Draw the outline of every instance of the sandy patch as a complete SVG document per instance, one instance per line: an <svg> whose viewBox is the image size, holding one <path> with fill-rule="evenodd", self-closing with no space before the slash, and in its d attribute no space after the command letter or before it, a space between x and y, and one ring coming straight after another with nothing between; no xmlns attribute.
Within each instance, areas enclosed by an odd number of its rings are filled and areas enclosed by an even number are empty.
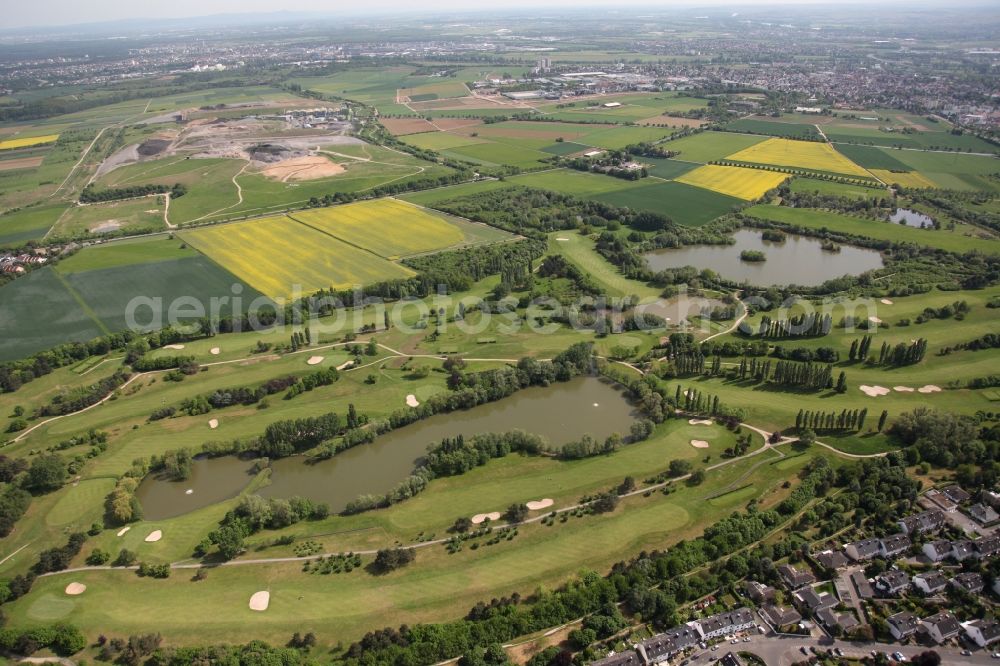
<svg viewBox="0 0 1000 666"><path fill-rule="evenodd" d="M873 386L861 385L860 390L870 397L876 397L888 394L890 392L888 388L880 386Z"/></svg>
<svg viewBox="0 0 1000 666"><path fill-rule="evenodd" d="M343 370L349 368L354 364L354 360L349 360L339 365L336 369L339 371L339 370Z"/></svg>
<svg viewBox="0 0 1000 666"><path fill-rule="evenodd" d="M164 349L179 350L183 350L186 346L182 344L169 344L164 346Z"/></svg>
<svg viewBox="0 0 1000 666"><path fill-rule="evenodd" d="M872 316L868 318L868 321L875 324L881 324L882 320L880 318L873 316Z"/></svg>
<svg viewBox="0 0 1000 666"><path fill-rule="evenodd" d="M893 390L897 392L906 393L912 392L915 390L913 387L903 386L893 386Z"/></svg>
<svg viewBox="0 0 1000 666"><path fill-rule="evenodd" d="M436 127L426 120L422 118L379 118L379 122L391 133L398 136L419 133L437 131Z"/></svg>
<svg viewBox="0 0 1000 666"><path fill-rule="evenodd" d="M704 440L696 440L692 439L694 440L690 440L690 444L695 448L703 449L705 448L709 448L710 444Z"/></svg>
<svg viewBox="0 0 1000 666"><path fill-rule="evenodd" d="M162 538L162 530L155 530L145 537L145 542L149 542L152 543L160 541Z"/></svg>
<svg viewBox="0 0 1000 666"><path fill-rule="evenodd" d="M219 424L218 420L213 418L208 421L208 426L209 424L210 429L215 429L217 428Z"/></svg>
<svg viewBox="0 0 1000 666"><path fill-rule="evenodd" d="M324 356L311 356L307 361L307 365L316 365L320 363L324 360Z"/></svg>
<svg viewBox="0 0 1000 666"><path fill-rule="evenodd" d="M72 596L80 595L86 591L87 587L86 585L78 582L72 582L66 586L65 590L65 594Z"/></svg>
<svg viewBox="0 0 1000 666"><path fill-rule="evenodd" d="M483 522L488 519L491 521L495 521L501 518L502 514L499 512L493 512L487 513L477 514L471 517L471 522L474 524L479 524Z"/></svg>
<svg viewBox="0 0 1000 666"><path fill-rule="evenodd" d="M687 422L691 425L706 425L708 426L713 425L713 421L709 419L696 419L692 418Z"/></svg>
<svg viewBox="0 0 1000 666"><path fill-rule="evenodd" d="M442 130L446 131L473 126L476 126L484 124L481 119L473 118L436 118L433 122L434 125Z"/></svg>
<svg viewBox="0 0 1000 666"><path fill-rule="evenodd" d="M255 611L266 611L269 605L270 593L267 591L258 591L252 595L249 601L249 609Z"/></svg>
<svg viewBox="0 0 1000 666"><path fill-rule="evenodd" d="M883 298L880 302L885 305L892 305L894 304L892 300L887 298Z"/></svg>
<svg viewBox="0 0 1000 666"><path fill-rule="evenodd" d="M939 386L933 385L926 385L916 390L920 393L927 394L939 392L942 390Z"/></svg>
<svg viewBox="0 0 1000 666"><path fill-rule="evenodd" d="M131 528L131 526L127 526L122 528L122 529L118 531L116 536L121 537L125 535Z"/></svg>
<svg viewBox="0 0 1000 666"><path fill-rule="evenodd" d="M526 503L527 508L532 511L544 509L553 505L555 501L550 498L547 498L535 501L530 501Z"/></svg>
<svg viewBox="0 0 1000 666"><path fill-rule="evenodd" d="M700 127L708 122L704 120L660 115L636 121L639 125L648 125L678 127Z"/></svg>
<svg viewBox="0 0 1000 666"><path fill-rule="evenodd" d="M569 239L564 237L558 237L554 240L561 242L565 242L569 241Z"/></svg>
<svg viewBox="0 0 1000 666"><path fill-rule="evenodd" d="M194 493L193 489L189 489L185 490L185 495L190 495Z"/></svg>
<svg viewBox="0 0 1000 666"><path fill-rule="evenodd" d="M210 354L214 355L218 355L221 353L221 349L218 347L214 347L210 350Z"/></svg>
<svg viewBox="0 0 1000 666"><path fill-rule="evenodd" d="M345 168L320 155L311 155L284 160L261 168L261 173L268 178L281 182L311 180L335 176L345 172Z"/></svg>
<svg viewBox="0 0 1000 666"><path fill-rule="evenodd" d="M419 406L419 402L414 394L410 394L406 396L406 402L407 406L411 407L415 407Z"/></svg>
<svg viewBox="0 0 1000 666"><path fill-rule="evenodd" d="M40 156L29 157L0 161L0 171L5 171L28 168L34 168L40 166L44 159L45 155L38 155Z"/></svg>

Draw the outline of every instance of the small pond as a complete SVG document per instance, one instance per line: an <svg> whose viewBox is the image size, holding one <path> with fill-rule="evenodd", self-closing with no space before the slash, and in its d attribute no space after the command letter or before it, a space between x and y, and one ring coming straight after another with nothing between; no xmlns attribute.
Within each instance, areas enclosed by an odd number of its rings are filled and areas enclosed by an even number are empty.
<svg viewBox="0 0 1000 666"><path fill-rule="evenodd" d="M934 224L933 219L922 213L908 209L902 208L897 208L895 212L889 218L891 222L905 225L910 227L934 229Z"/></svg>

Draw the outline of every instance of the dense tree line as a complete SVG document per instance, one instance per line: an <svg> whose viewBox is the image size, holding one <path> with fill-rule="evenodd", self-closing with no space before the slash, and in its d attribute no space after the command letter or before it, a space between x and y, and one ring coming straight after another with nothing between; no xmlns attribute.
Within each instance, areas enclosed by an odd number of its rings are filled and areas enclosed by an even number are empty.
<svg viewBox="0 0 1000 666"><path fill-rule="evenodd" d="M860 410L824 411L800 410L796 416L795 426L796 430L810 429L814 431L841 431L845 430L858 431L863 430L867 415L867 407Z"/></svg>
<svg viewBox="0 0 1000 666"><path fill-rule="evenodd" d="M760 361L755 356L748 359L743 357L735 373L736 377L742 380L752 380L760 382L766 382L785 387L797 387L815 390L820 390L826 388L834 388L833 371L832 365L819 363L800 363L793 361L779 360L774 363L770 360ZM846 381L844 377L838 383Z"/></svg>
<svg viewBox="0 0 1000 666"><path fill-rule="evenodd" d="M959 343L955 345L943 347L938 351L939 355L947 355L954 351L966 350L969 351L977 351L991 349L1000 348L1000 334L994 333L987 333L980 337L967 342Z"/></svg>
<svg viewBox="0 0 1000 666"><path fill-rule="evenodd" d="M758 336L764 338L813 337L826 336L832 329L833 324L831 315L827 314L821 316L817 313L805 313L800 315L793 316L788 319L774 320L768 315L763 315L757 331ZM745 330L741 325L741 332L747 333L752 330L748 325Z"/></svg>
<svg viewBox="0 0 1000 666"><path fill-rule="evenodd" d="M236 557L244 548L246 538L263 529L281 529L304 520L319 520L329 516L329 508L326 504L316 503L302 497L293 497L289 499L265 499L255 494L242 497L237 507L227 513L216 529L199 545L197 554L203 556L213 544L217 547L221 556L227 560Z"/></svg>
<svg viewBox="0 0 1000 666"><path fill-rule="evenodd" d="M86 204L136 198L159 194L166 194L175 199L184 195L187 191L187 187L179 182L170 187L159 184L136 185L127 187L98 190L92 185L88 185L81 193L79 197L80 202Z"/></svg>

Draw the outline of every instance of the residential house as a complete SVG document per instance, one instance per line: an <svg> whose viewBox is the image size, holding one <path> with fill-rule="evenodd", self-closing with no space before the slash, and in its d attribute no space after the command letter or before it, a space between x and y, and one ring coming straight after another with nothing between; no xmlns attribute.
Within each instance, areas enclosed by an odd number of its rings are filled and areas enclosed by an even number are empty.
<svg viewBox="0 0 1000 666"><path fill-rule="evenodd" d="M745 582L745 589L748 597L757 603L762 603L774 600L776 592L774 588L759 582L750 580Z"/></svg>
<svg viewBox="0 0 1000 666"><path fill-rule="evenodd" d="M831 608L837 605L838 601L835 596L829 593L817 593L813 587L807 587L797 591L793 595L796 605L802 610L811 613L815 613L824 608Z"/></svg>
<svg viewBox="0 0 1000 666"><path fill-rule="evenodd" d="M906 534L931 532L939 529L945 524L945 519L944 512L938 509L933 509L924 512L906 517L898 521L899 528Z"/></svg>
<svg viewBox="0 0 1000 666"><path fill-rule="evenodd" d="M812 573L808 571L801 571L790 565L786 564L778 567L778 573L781 578L789 589L795 590L815 582L816 580Z"/></svg>
<svg viewBox="0 0 1000 666"><path fill-rule="evenodd" d="M833 631L838 630L842 633L859 626L860 623L853 613L838 613L830 608L824 608L816 613L817 620L828 630Z"/></svg>
<svg viewBox="0 0 1000 666"><path fill-rule="evenodd" d="M801 614L793 608L784 606L777 606L773 604L766 604L760 609L760 613L768 623L775 627L781 627L796 624L802 620Z"/></svg>
<svg viewBox="0 0 1000 666"><path fill-rule="evenodd" d="M593 662L590 666L642 666L644 662L635 650L629 650L618 653L614 653L603 659Z"/></svg>
<svg viewBox="0 0 1000 666"><path fill-rule="evenodd" d="M639 643L636 647L636 651L641 657L641 663L650 664L657 664L668 660L678 653L697 644L702 639L697 631L691 627L684 625L654 636Z"/></svg>
<svg viewBox="0 0 1000 666"><path fill-rule="evenodd" d="M882 557L889 558L893 558L909 550L911 543L910 538L904 534L896 534L880 540L879 552Z"/></svg>
<svg viewBox="0 0 1000 666"><path fill-rule="evenodd" d="M947 512L953 512L958 508L958 504L941 491L932 488L924 494L925 498L941 509Z"/></svg>
<svg viewBox="0 0 1000 666"><path fill-rule="evenodd" d="M864 599L870 599L875 597L875 593L863 571L854 571L850 577L857 591L859 598Z"/></svg>
<svg viewBox="0 0 1000 666"><path fill-rule="evenodd" d="M986 559L1000 553L1000 535L996 534L992 534L976 538L973 543L978 559Z"/></svg>
<svg viewBox="0 0 1000 666"><path fill-rule="evenodd" d="M897 640L902 640L914 634L917 630L919 623L918 619L912 612L905 611L889 616L886 620L891 634Z"/></svg>
<svg viewBox="0 0 1000 666"><path fill-rule="evenodd" d="M984 648L1000 640L1000 623L992 619L981 619L963 623L961 624L967 636L976 643L979 647Z"/></svg>
<svg viewBox="0 0 1000 666"><path fill-rule="evenodd" d="M996 508L1000 507L1000 493L993 490L984 491L982 495L982 499L988 504L993 507Z"/></svg>
<svg viewBox="0 0 1000 666"><path fill-rule="evenodd" d="M943 591L948 586L948 580L939 571L931 571L918 574L912 578L912 582L915 587L926 595L934 595Z"/></svg>
<svg viewBox="0 0 1000 666"><path fill-rule="evenodd" d="M967 511L968 515L979 524L983 526L989 526L994 524L1000 519L1000 515L991 507L981 503L977 503L970 506Z"/></svg>
<svg viewBox="0 0 1000 666"><path fill-rule="evenodd" d="M745 606L731 611L725 612L691 622L687 624L697 630L702 639L709 639L753 628L756 626L754 621L752 612Z"/></svg>
<svg viewBox="0 0 1000 666"><path fill-rule="evenodd" d="M910 585L910 577L905 573L898 570L889 570L875 578L874 587L884 596L894 596L906 590Z"/></svg>
<svg viewBox="0 0 1000 666"><path fill-rule="evenodd" d="M958 540L951 543L952 548L950 556L959 562L976 557L975 547L972 541L968 540Z"/></svg>
<svg viewBox="0 0 1000 666"><path fill-rule="evenodd" d="M848 565L849 561L843 551L837 550L826 550L814 555L814 558L819 565L825 568L833 570L839 569Z"/></svg>
<svg viewBox="0 0 1000 666"><path fill-rule="evenodd" d="M943 560L951 555L952 545L950 541L942 539L928 542L923 545L922 551L925 556L933 562L938 562Z"/></svg>
<svg viewBox="0 0 1000 666"><path fill-rule="evenodd" d="M964 504L972 499L972 495L959 486L957 485L952 485L941 490L947 497L957 504Z"/></svg>
<svg viewBox="0 0 1000 666"><path fill-rule="evenodd" d="M872 538L846 544L844 550L848 557L855 561L866 561L872 559L879 553L880 543L878 539Z"/></svg>
<svg viewBox="0 0 1000 666"><path fill-rule="evenodd" d="M744 662L733 652L729 652L722 657L717 663L721 666L744 666Z"/></svg>
<svg viewBox="0 0 1000 666"><path fill-rule="evenodd" d="M984 588L984 581L980 574L973 572L965 572L954 576L948 583L956 589L963 590L971 594L979 594Z"/></svg>
<svg viewBox="0 0 1000 666"><path fill-rule="evenodd" d="M920 622L934 642L940 644L945 642L958 635L961 629L961 627L954 615L946 611L942 611L921 620Z"/></svg>

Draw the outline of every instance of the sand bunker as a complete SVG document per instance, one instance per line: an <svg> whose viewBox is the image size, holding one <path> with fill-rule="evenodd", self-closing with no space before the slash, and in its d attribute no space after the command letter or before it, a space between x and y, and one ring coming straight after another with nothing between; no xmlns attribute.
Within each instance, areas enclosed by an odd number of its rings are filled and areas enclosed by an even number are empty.
<svg viewBox="0 0 1000 666"><path fill-rule="evenodd" d="M165 349L178 350L183 350L186 346L182 344L169 344L164 346Z"/></svg>
<svg viewBox="0 0 1000 666"><path fill-rule="evenodd" d="M890 392L888 388L880 386L873 386L861 385L860 390L870 397L876 397L888 394Z"/></svg>
<svg viewBox="0 0 1000 666"><path fill-rule="evenodd" d="M268 609L270 594L268 591L258 591L252 595L249 601L249 608L254 611L264 611Z"/></svg>
<svg viewBox="0 0 1000 666"><path fill-rule="evenodd" d="M494 521L500 519L502 514L499 512L493 512L489 513L477 514L472 516L471 521L473 524L479 524L483 522L488 519L491 521Z"/></svg>
<svg viewBox="0 0 1000 666"><path fill-rule="evenodd" d="M562 242L566 242L570 239L562 237L558 237L554 240Z"/></svg>
<svg viewBox="0 0 1000 666"><path fill-rule="evenodd" d="M915 390L913 387L903 386L895 386L894 385L893 390L897 392L912 392Z"/></svg>
<svg viewBox="0 0 1000 666"><path fill-rule="evenodd" d="M880 318L873 316L872 316L868 318L868 321L875 324L881 324L882 320Z"/></svg>
<svg viewBox="0 0 1000 666"><path fill-rule="evenodd" d="M126 526L117 532L117 536L120 537L124 536L131 528L131 526Z"/></svg>
<svg viewBox="0 0 1000 666"><path fill-rule="evenodd" d="M214 355L218 355L221 353L221 349L218 347L214 347L210 350L210 354Z"/></svg>
<svg viewBox="0 0 1000 666"><path fill-rule="evenodd" d="M410 394L406 396L406 402L407 406L411 407L415 407L419 406L419 402L414 394Z"/></svg>
<svg viewBox="0 0 1000 666"><path fill-rule="evenodd" d="M190 495L194 493L193 489L186 489L185 491L185 495Z"/></svg>
<svg viewBox="0 0 1000 666"><path fill-rule="evenodd" d="M335 176L345 172L345 168L320 155L306 156L288 159L262 168L261 173L267 177L281 182L311 180Z"/></svg>
<svg viewBox="0 0 1000 666"><path fill-rule="evenodd" d="M215 429L218 427L219 423L217 419L210 419L208 422L210 429Z"/></svg>
<svg viewBox="0 0 1000 666"><path fill-rule="evenodd" d="M691 447L692 446L700 449L709 448L710 445L709 442L702 440L690 440Z"/></svg>
<svg viewBox="0 0 1000 666"><path fill-rule="evenodd" d="M79 595L85 592L88 586L78 582L72 582L66 586L65 590L65 594L73 596Z"/></svg>
<svg viewBox="0 0 1000 666"><path fill-rule="evenodd" d="M885 298L880 300L880 302L885 305L893 305L893 301L891 299Z"/></svg>
<svg viewBox="0 0 1000 666"><path fill-rule="evenodd" d="M687 422L691 425L709 425L707 426L713 425L713 421L708 419L696 419L692 418Z"/></svg>
<svg viewBox="0 0 1000 666"><path fill-rule="evenodd" d="M316 365L320 363L324 360L324 356L311 356L307 361L307 365Z"/></svg>
<svg viewBox="0 0 1000 666"><path fill-rule="evenodd" d="M527 508L532 511L544 509L553 505L555 501L550 498L547 498L535 501L530 501L526 503Z"/></svg>
<svg viewBox="0 0 1000 666"><path fill-rule="evenodd" d="M927 394L939 392L942 390L939 386L933 385L926 385L916 390L920 393Z"/></svg>
<svg viewBox="0 0 1000 666"><path fill-rule="evenodd" d="M151 543L160 541L162 538L162 530L155 530L148 535L145 539L145 542L149 542Z"/></svg>
<svg viewBox="0 0 1000 666"><path fill-rule="evenodd" d="M354 360L349 360L337 366L337 371L343 370L349 368L354 364Z"/></svg>

